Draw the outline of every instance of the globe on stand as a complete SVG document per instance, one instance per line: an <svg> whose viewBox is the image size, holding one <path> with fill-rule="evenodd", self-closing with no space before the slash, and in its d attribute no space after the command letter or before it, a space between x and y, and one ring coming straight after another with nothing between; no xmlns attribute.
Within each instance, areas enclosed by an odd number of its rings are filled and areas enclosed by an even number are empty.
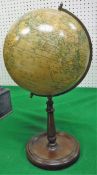
<svg viewBox="0 0 97 175"><path fill-rule="evenodd" d="M54 112L53 105L52 97L58 95L65 93L69 91L78 85L82 80L85 76L90 66L92 54L92 47L90 38L88 33L85 27L79 19L72 14L63 8L61 3L58 10L48 9L41 9L30 12L25 15L15 24L11 28L6 37L4 45L4 59L6 67L9 73L12 78L17 84L33 93L33 94L41 96L45 96L48 98L47 105L47 111L48 115L47 124L47 132L37 137L31 139L26 148L27 154L28 159L34 164L40 167L47 169L58 169L69 166L77 160L79 156L79 143L75 139L75 138L65 133L57 133L55 128L53 112Z"/></svg>

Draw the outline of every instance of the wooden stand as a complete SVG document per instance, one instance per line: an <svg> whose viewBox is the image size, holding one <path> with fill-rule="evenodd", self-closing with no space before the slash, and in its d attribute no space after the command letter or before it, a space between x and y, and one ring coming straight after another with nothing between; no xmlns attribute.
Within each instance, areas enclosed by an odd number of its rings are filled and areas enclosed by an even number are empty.
<svg viewBox="0 0 97 175"><path fill-rule="evenodd" d="M54 121L54 117L53 113L54 113L52 97L48 97L47 105L47 109L46 110L48 115L47 124L47 133L43 133L43 134L37 137L31 139L27 145L26 150L28 159L35 165L42 168L46 169L53 170L64 168L72 164L78 159L79 155L79 143L71 136L65 133L56 133L55 125Z"/></svg>

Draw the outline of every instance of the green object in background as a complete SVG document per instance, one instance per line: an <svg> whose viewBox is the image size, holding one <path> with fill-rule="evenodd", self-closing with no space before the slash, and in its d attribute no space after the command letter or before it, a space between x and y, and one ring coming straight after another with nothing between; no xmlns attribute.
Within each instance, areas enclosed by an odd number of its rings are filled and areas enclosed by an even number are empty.
<svg viewBox="0 0 97 175"><path fill-rule="evenodd" d="M55 117L56 125L57 130L66 132L72 135L80 141L80 147L81 151L79 161L78 161L70 167L62 170L52 171L44 170L36 167L29 162L26 157L25 147L29 139L41 133L46 131L46 120L47 120L45 108L46 108L46 98L38 97L34 96L31 100L29 97L29 92L24 90L19 87L9 87L11 92L12 98L13 109L13 113L9 115L10 116L0 121L0 174L3 175L7 174L18 175L22 175L20 174L27 175L33 175L31 174L37 175L41 174L42 175L64 175L62 174L70 175L72 174L77 175L81 175L83 174L88 175L92 175L97 174L97 166L96 162L97 158L97 148L96 144L97 140L96 120L97 114L97 88L77 88L70 92L61 96L55 97L54 99L55 113Z"/></svg>

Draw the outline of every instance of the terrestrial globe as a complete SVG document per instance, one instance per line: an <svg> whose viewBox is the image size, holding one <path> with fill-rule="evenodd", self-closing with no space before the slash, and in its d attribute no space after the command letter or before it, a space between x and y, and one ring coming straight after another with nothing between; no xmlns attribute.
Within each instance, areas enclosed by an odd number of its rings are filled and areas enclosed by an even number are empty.
<svg viewBox="0 0 97 175"><path fill-rule="evenodd" d="M5 40L4 49L4 59L6 67L9 73L15 82L24 88L27 89L35 94L45 96L52 96L60 94L65 92L76 86L82 78L88 66L91 53L90 52L90 44L89 39L86 32L80 22L71 15L66 12L50 9L39 9L41 10L36 10L29 13L25 15L16 23L12 27L8 33Z"/></svg>
<svg viewBox="0 0 97 175"><path fill-rule="evenodd" d="M54 113L52 97L66 92L72 89L78 85L82 81L86 74L89 69L91 61L92 53L92 47L90 38L88 33L85 27L79 19L69 12L65 10L60 6L59 10L47 9L43 9L35 10L26 14L17 21L12 27L9 31L6 37L4 45L4 61L7 69L9 73L12 78L17 84L33 93L33 94L41 96L47 96L48 99L47 104L47 112L48 116L47 123L47 133L42 134L39 136L31 139L27 145L26 150L28 159L34 164L42 168L49 169L58 169L69 166L73 163L78 159L80 150L78 141L75 140L75 138L65 133L57 133L55 127L53 113Z"/></svg>

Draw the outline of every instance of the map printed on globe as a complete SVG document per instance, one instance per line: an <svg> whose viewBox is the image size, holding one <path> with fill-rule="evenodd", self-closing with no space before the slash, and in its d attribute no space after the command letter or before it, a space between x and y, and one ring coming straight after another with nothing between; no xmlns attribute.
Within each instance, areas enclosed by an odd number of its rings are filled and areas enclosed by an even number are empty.
<svg viewBox="0 0 97 175"><path fill-rule="evenodd" d="M4 59L6 67L13 80L19 85L24 88L27 89L35 94L39 95L48 96L53 96L66 91L73 87L81 78L85 72L89 62L90 56L90 46L88 37L82 25L71 15L66 12L64 12L52 9L41 9L39 10L35 10L24 15L19 21L14 24L8 33L5 40L4 47Z"/></svg>

